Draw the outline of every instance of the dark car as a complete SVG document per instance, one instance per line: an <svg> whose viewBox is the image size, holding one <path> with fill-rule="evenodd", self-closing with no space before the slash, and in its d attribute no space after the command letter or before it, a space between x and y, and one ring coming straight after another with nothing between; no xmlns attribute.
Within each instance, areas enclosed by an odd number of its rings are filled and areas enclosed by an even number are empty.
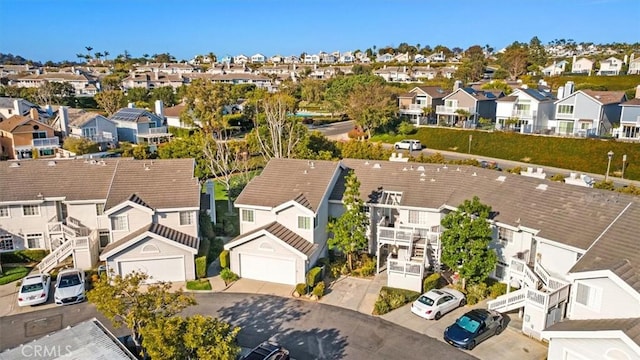
<svg viewBox="0 0 640 360"><path fill-rule="evenodd" d="M444 340L448 343L459 348L471 350L478 344L490 337L498 334L502 331L504 324L504 320L502 314L494 311L483 309L475 309L468 312L456 320L455 323L446 328L444 332Z"/></svg>
<svg viewBox="0 0 640 360"><path fill-rule="evenodd" d="M251 352L244 356L241 360L290 360L289 351L283 347L273 342L266 341L251 350Z"/></svg>

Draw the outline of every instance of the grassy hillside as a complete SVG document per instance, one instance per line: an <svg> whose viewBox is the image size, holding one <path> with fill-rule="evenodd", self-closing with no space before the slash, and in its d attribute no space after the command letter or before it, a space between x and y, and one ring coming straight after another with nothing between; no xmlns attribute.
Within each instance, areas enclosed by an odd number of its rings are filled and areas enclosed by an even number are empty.
<svg viewBox="0 0 640 360"><path fill-rule="evenodd" d="M633 98L637 86L640 85L640 75L622 75L620 76L568 76L546 77L544 79L551 88L555 91L558 87L563 85L568 81L574 81L576 90L588 89L595 90L622 91L626 91L629 98Z"/></svg>
<svg viewBox="0 0 640 360"><path fill-rule="evenodd" d="M556 137L525 135L514 133L473 131L443 128L420 128L417 132L408 137L418 139L428 148L467 153L469 146L469 135L472 135L471 153L480 157L484 156L524 162L604 175L606 171L608 159L607 155L608 151L614 151L614 156L611 163L611 174L622 169L622 155L627 154L627 165L624 178L640 180L640 144L619 142L612 140L563 138ZM403 137L381 136L383 141L392 143Z"/></svg>

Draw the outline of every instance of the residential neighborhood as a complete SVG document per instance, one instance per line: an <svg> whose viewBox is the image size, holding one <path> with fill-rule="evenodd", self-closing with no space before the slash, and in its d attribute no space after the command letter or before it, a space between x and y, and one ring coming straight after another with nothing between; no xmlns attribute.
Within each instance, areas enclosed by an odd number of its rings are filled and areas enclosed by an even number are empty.
<svg viewBox="0 0 640 360"><path fill-rule="evenodd" d="M478 18L504 25L481 32L477 25L444 23L444 13L459 10L460 3L403 6L374 0L367 9L361 4L255 4L240 9L236 3L184 4L170 1L149 7L134 1L117 13L95 2L75 4L96 17L81 28L74 21L62 29L56 20L48 34L30 27L23 29L27 48L14 41L15 31L0 48L0 360L29 358L136 359L507 359L540 360L640 359L640 43L628 39L629 21L608 22L612 10L624 20L640 8L629 0L614 4L584 4L576 9L562 3L536 27L513 21L513 8L498 1L492 8L501 18L478 11ZM155 24L142 41L130 28L103 23L105 14L122 17L126 12L154 20L170 19L172 32ZM39 10L59 15L49 4L20 7L8 0L7 14ZM525 1L517 7L521 15L541 10ZM404 13L395 30L388 26L391 13ZM585 24L603 20L597 33ZM66 16L85 14L69 7ZM464 3L468 10L480 11L480 6ZM618 22L626 30L609 33Z"/></svg>

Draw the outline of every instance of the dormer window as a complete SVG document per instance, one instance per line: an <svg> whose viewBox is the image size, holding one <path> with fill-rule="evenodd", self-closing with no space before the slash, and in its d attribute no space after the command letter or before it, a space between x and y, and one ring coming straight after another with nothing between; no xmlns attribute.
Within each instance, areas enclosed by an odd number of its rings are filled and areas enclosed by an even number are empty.
<svg viewBox="0 0 640 360"><path fill-rule="evenodd" d="M310 230L311 228L311 218L307 216L298 216L298 229L306 230Z"/></svg>

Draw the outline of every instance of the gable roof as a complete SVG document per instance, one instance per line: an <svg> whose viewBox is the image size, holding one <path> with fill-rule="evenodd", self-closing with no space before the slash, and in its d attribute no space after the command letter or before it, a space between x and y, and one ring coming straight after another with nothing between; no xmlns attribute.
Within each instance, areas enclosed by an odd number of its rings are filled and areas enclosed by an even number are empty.
<svg viewBox="0 0 640 360"><path fill-rule="evenodd" d="M11 133L12 132L17 128L25 124L31 120L33 120L31 118L23 116L18 115L14 115L4 120L0 118L0 130L3 130Z"/></svg>
<svg viewBox="0 0 640 360"><path fill-rule="evenodd" d="M443 89L437 86L418 86L417 88L431 97L435 99L439 99L443 98L450 93L450 92Z"/></svg>
<svg viewBox="0 0 640 360"><path fill-rule="evenodd" d="M634 98L620 104L620 106L640 106L640 98Z"/></svg>
<svg viewBox="0 0 640 360"><path fill-rule="evenodd" d="M530 96L536 100L541 101L551 101L555 100L553 93L545 91L541 91L537 89L527 88L520 88L516 91L520 91L525 93Z"/></svg>
<svg viewBox="0 0 640 360"><path fill-rule="evenodd" d="M445 98L447 98L459 92L463 92L467 94L473 98L477 101L494 101L503 95L502 91L493 92L491 91L477 90L471 87L461 88L456 90L451 93L446 95Z"/></svg>
<svg viewBox="0 0 640 360"><path fill-rule="evenodd" d="M229 242L228 244L232 246L236 241L250 237L262 231L265 231L289 245L301 253L309 257L315 252L319 245L312 243L279 223L275 221L238 236Z"/></svg>
<svg viewBox="0 0 640 360"><path fill-rule="evenodd" d="M623 331L631 340L640 345L640 318L627 318L625 319L609 319L587 320L566 320L555 324L545 330L545 333L550 332L560 332L564 331L571 332L585 332L608 331Z"/></svg>
<svg viewBox="0 0 640 360"><path fill-rule="evenodd" d="M585 250L606 230L631 202L640 207L640 200L635 197L603 190L594 189L506 173L499 173L493 170L469 166L405 163L369 160L345 159L341 161L345 169L343 175L350 169L354 170L361 184L360 189L361 198L367 203L379 203L383 191L402 191L400 206L438 209L444 206L456 207L465 200L477 195L483 203L490 205L496 213L494 220L516 227L521 226L538 230L536 236ZM344 176L340 176L329 199L340 201L345 189ZM618 236L618 227L610 227L610 236ZM633 222L633 214L622 214L627 220Z"/></svg>
<svg viewBox="0 0 640 360"><path fill-rule="evenodd" d="M581 90L584 94L592 98L596 101L603 105L614 104L624 102L626 99L626 95L624 91L607 91L585 90Z"/></svg>
<svg viewBox="0 0 640 360"><path fill-rule="evenodd" d="M161 123L164 121L160 117L144 109L136 108L122 108L115 113L110 116L109 119L115 121L135 122L136 123L147 122L152 121L157 123Z"/></svg>
<svg viewBox="0 0 640 360"><path fill-rule="evenodd" d="M301 204L316 212L320 206L324 196L327 191L339 163L330 161L313 161L297 159L272 159L265 167L261 174L253 179L243 190L235 202L236 206L259 206L272 208L291 200L300 199L302 195L307 201Z"/></svg>
<svg viewBox="0 0 640 360"><path fill-rule="evenodd" d="M75 116L69 116L69 120L68 125L76 127L81 127L92 120L97 118L101 118L104 120L112 123L112 121L100 114L96 112L84 112L84 111Z"/></svg>
<svg viewBox="0 0 640 360"><path fill-rule="evenodd" d="M180 104L172 107L168 107L164 109L164 115L170 117L179 117L184 109L188 107L184 104Z"/></svg>
<svg viewBox="0 0 640 360"><path fill-rule="evenodd" d="M148 232L162 237L180 244L197 250L199 246L199 239L163 225L156 223L151 223L133 232L121 239L107 245L100 254L100 257L106 259L111 253L144 234Z"/></svg>

